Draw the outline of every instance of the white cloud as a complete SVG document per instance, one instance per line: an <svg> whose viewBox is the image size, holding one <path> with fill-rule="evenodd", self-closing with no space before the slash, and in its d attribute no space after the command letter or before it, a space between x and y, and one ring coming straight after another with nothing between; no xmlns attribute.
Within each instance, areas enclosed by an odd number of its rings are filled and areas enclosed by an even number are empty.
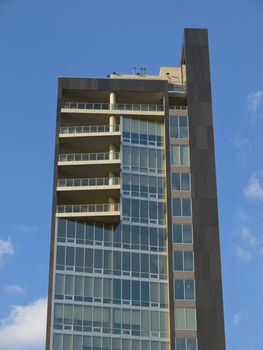
<svg viewBox="0 0 263 350"><path fill-rule="evenodd" d="M250 92L247 98L247 102L248 110L250 113L252 122L253 121L263 118L263 90L259 90Z"/></svg>
<svg viewBox="0 0 263 350"><path fill-rule="evenodd" d="M14 306L9 316L5 319L0 320L0 350L34 350L40 347L44 347L46 323L47 303L47 299L39 299L26 306Z"/></svg>
<svg viewBox="0 0 263 350"><path fill-rule="evenodd" d="M252 257L252 253L248 250L243 248L244 247L238 246L235 251L235 255L241 260L245 262L249 262L250 261Z"/></svg>
<svg viewBox="0 0 263 350"><path fill-rule="evenodd" d="M11 241L9 240L0 240L0 266L3 262L5 257L9 255L9 256L14 254L14 247Z"/></svg>
<svg viewBox="0 0 263 350"><path fill-rule="evenodd" d="M239 326L241 321L241 317L240 313L237 312L235 313L234 314L232 322L234 326Z"/></svg>
<svg viewBox="0 0 263 350"><path fill-rule="evenodd" d="M248 244L249 245L253 247L257 247L259 243L259 241L257 237L252 233L250 229L245 227L241 229L240 234L244 241L246 241Z"/></svg>
<svg viewBox="0 0 263 350"><path fill-rule="evenodd" d="M249 153L251 148L251 145L249 140L247 137L237 134L236 134L233 139L232 142L235 147L236 147L238 154L238 162L240 167L244 167L246 165L248 158Z"/></svg>
<svg viewBox="0 0 263 350"><path fill-rule="evenodd" d="M250 179L248 183L243 192L244 192L244 195L248 198L256 200L263 200L263 187L261 183L260 179L255 173Z"/></svg>
<svg viewBox="0 0 263 350"><path fill-rule="evenodd" d="M23 287L19 285L9 285L5 287L6 292L10 294L25 294L25 291Z"/></svg>

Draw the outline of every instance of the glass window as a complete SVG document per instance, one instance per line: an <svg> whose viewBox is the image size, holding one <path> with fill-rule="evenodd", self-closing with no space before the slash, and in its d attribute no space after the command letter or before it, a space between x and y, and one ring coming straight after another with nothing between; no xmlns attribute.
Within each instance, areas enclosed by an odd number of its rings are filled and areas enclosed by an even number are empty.
<svg viewBox="0 0 263 350"><path fill-rule="evenodd" d="M183 252L177 251L178 252L174 252L174 270L177 271L183 271Z"/></svg>
<svg viewBox="0 0 263 350"><path fill-rule="evenodd" d="M187 338L187 350L197 350L197 340L194 338Z"/></svg>
<svg viewBox="0 0 263 350"><path fill-rule="evenodd" d="M180 177L180 173L172 173L172 190L176 190L179 191L181 190Z"/></svg>
<svg viewBox="0 0 263 350"><path fill-rule="evenodd" d="M182 216L181 200L181 198L173 198L172 201L173 207L172 205L173 212L173 216Z"/></svg>
<svg viewBox="0 0 263 350"><path fill-rule="evenodd" d="M58 274L56 274L55 287L55 294L63 295L64 293L64 275Z"/></svg>
<svg viewBox="0 0 263 350"><path fill-rule="evenodd" d="M173 242L176 243L183 243L182 234L182 225L180 224L173 224Z"/></svg>
<svg viewBox="0 0 263 350"><path fill-rule="evenodd" d="M89 297L93 296L93 277L85 277L84 288L84 295L85 297Z"/></svg>
<svg viewBox="0 0 263 350"><path fill-rule="evenodd" d="M75 291L74 295L77 296L83 297L84 293L84 278L81 276L75 276Z"/></svg>
<svg viewBox="0 0 263 350"><path fill-rule="evenodd" d="M175 165L179 166L180 164L180 146L178 145L171 145L170 151L171 165Z"/></svg>
<svg viewBox="0 0 263 350"><path fill-rule="evenodd" d="M59 218L57 224L57 231L58 241L63 242L65 241L66 231L66 220L64 219Z"/></svg>
<svg viewBox="0 0 263 350"><path fill-rule="evenodd" d="M72 296L74 292L73 293L74 287L74 276L72 275L66 275L65 278L65 295L68 296Z"/></svg>
<svg viewBox="0 0 263 350"><path fill-rule="evenodd" d="M187 308L185 309L186 313L186 329L192 330L196 329L196 312L195 308Z"/></svg>
<svg viewBox="0 0 263 350"><path fill-rule="evenodd" d="M195 298L195 291L194 280L187 280L183 281L185 282L185 299L188 300L194 300Z"/></svg>
<svg viewBox="0 0 263 350"><path fill-rule="evenodd" d="M186 339L184 338L177 338L176 341L176 350L187 350L186 345Z"/></svg>
<svg viewBox="0 0 263 350"><path fill-rule="evenodd" d="M71 335L64 335L63 338L63 350L71 350L72 348L72 340L73 340Z"/></svg>
<svg viewBox="0 0 263 350"><path fill-rule="evenodd" d="M65 265L65 247L63 246L57 246L57 254L56 258L57 262L57 268L60 269L61 269L61 267Z"/></svg>
<svg viewBox="0 0 263 350"><path fill-rule="evenodd" d="M175 280L175 299L179 299L183 300L184 298L184 280Z"/></svg>
<svg viewBox="0 0 263 350"><path fill-rule="evenodd" d="M182 225L183 229L183 243L193 243L192 229L192 225L190 224L184 224Z"/></svg>
<svg viewBox="0 0 263 350"><path fill-rule="evenodd" d="M180 145L180 155L181 165L184 166L190 166L189 150L189 146L184 145Z"/></svg>
<svg viewBox="0 0 263 350"><path fill-rule="evenodd" d="M62 350L62 334L53 334L53 349Z"/></svg>
<svg viewBox="0 0 263 350"><path fill-rule="evenodd" d="M181 190L184 191L189 191L190 189L190 174L188 173L181 173Z"/></svg>
<svg viewBox="0 0 263 350"><path fill-rule="evenodd" d="M131 286L130 288L131 284L131 281L129 280L122 280L122 299L126 300L130 300L131 298L131 290L130 292Z"/></svg>
<svg viewBox="0 0 263 350"><path fill-rule="evenodd" d="M185 310L184 308L175 308L175 326L176 330L184 330L186 329L186 325Z"/></svg>
<svg viewBox="0 0 263 350"><path fill-rule="evenodd" d="M97 298L101 298L102 296L102 278L94 277L94 296Z"/></svg>
<svg viewBox="0 0 263 350"><path fill-rule="evenodd" d="M190 224L173 224L173 242L176 243L181 243L188 244L192 243L192 225Z"/></svg>
<svg viewBox="0 0 263 350"><path fill-rule="evenodd" d="M66 266L74 266L75 250L75 248L73 247L66 247Z"/></svg>
<svg viewBox="0 0 263 350"><path fill-rule="evenodd" d="M180 138L188 138L188 118L184 116L180 116L179 119L179 126L180 134Z"/></svg>
<svg viewBox="0 0 263 350"><path fill-rule="evenodd" d="M194 269L193 256L193 252L184 252L184 271L193 271Z"/></svg>
<svg viewBox="0 0 263 350"><path fill-rule="evenodd" d="M182 198L182 215L185 216L191 216L191 200L188 198Z"/></svg>
<svg viewBox="0 0 263 350"><path fill-rule="evenodd" d="M179 138L179 134L178 121L178 117L170 117L170 137L173 138Z"/></svg>

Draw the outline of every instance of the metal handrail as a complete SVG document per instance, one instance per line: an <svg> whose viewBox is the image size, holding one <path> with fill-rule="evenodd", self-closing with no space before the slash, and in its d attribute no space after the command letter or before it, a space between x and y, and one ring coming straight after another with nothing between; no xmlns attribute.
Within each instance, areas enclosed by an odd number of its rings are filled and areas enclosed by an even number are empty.
<svg viewBox="0 0 263 350"><path fill-rule="evenodd" d="M115 211L119 211L120 209L120 204L118 203L108 203L104 204L90 204L70 205L58 205L57 208L57 213L76 213L95 212L102 212Z"/></svg>
<svg viewBox="0 0 263 350"><path fill-rule="evenodd" d="M61 108L66 109L87 109L108 110L126 110L133 111L131 110L140 111L161 111L165 110L163 105L155 104L118 104L100 103L96 103L74 102L62 102L61 107Z"/></svg>
<svg viewBox="0 0 263 350"><path fill-rule="evenodd" d="M169 109L174 109L183 110L187 110L187 106L171 105L173 106L169 106Z"/></svg>
<svg viewBox="0 0 263 350"><path fill-rule="evenodd" d="M92 186L99 186L112 185L116 185L120 184L120 178L116 177L112 177L114 178L89 178L69 179L58 179L58 187L63 187Z"/></svg>
<svg viewBox="0 0 263 350"><path fill-rule="evenodd" d="M118 152L114 152L110 153L109 152L105 153L86 153L66 154L60 154L59 157L59 161L63 162L68 161L89 161L108 160L116 160L120 159L120 153Z"/></svg>
<svg viewBox="0 0 263 350"><path fill-rule="evenodd" d="M61 127L60 130L60 134L68 134L87 133L94 133L113 132L117 132L120 130L119 125L111 125L113 126L105 125L93 125L91 126L75 126Z"/></svg>

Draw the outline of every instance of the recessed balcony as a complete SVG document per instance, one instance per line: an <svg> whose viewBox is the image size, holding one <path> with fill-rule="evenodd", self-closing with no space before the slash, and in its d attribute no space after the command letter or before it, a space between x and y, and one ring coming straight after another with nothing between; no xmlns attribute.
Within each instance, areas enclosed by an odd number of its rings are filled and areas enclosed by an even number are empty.
<svg viewBox="0 0 263 350"><path fill-rule="evenodd" d="M123 114L136 115L140 114L153 115L164 115L164 106L161 104L127 104L123 103L119 104L99 103L72 102L62 102L61 109L61 113L90 113L105 114L106 111L108 115L109 114Z"/></svg>
<svg viewBox="0 0 263 350"><path fill-rule="evenodd" d="M108 152L106 153L80 153L60 154L58 158L58 165L60 169L60 177L73 177L82 178L87 176L87 173L91 177L104 177L110 172L117 175L120 171L120 152Z"/></svg>
<svg viewBox="0 0 263 350"><path fill-rule="evenodd" d="M62 218L75 218L100 220L105 221L114 222L118 222L120 218L120 203L107 203L105 204L91 204L69 205L57 205L57 211L56 216Z"/></svg>
<svg viewBox="0 0 263 350"><path fill-rule="evenodd" d="M64 154L60 154L59 157L58 161L58 165L67 165L70 163L74 163L74 165L91 163L89 164L103 164L104 162L109 163L119 163L120 161L120 153L118 152L106 152L102 153L86 153Z"/></svg>
<svg viewBox="0 0 263 350"><path fill-rule="evenodd" d="M83 137L106 136L110 134L115 134L120 135L120 129L119 125L92 125L87 126L73 126L61 127L60 130L59 136L60 138L65 137Z"/></svg>
<svg viewBox="0 0 263 350"><path fill-rule="evenodd" d="M88 197L92 203L102 203L107 202L108 198L111 197L116 198L116 201L118 201L120 196L120 177L110 177L105 178L91 178L69 179L59 179L57 185L58 203L68 204L67 203L73 204L71 203L86 203Z"/></svg>

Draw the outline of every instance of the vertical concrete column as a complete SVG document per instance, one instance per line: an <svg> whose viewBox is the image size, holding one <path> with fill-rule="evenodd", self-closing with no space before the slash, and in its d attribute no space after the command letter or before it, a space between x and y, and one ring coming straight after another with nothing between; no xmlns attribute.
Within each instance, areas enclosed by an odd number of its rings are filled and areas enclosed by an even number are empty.
<svg viewBox="0 0 263 350"><path fill-rule="evenodd" d="M108 201L109 205L109 211L115 211L115 199L111 197L110 197Z"/></svg>
<svg viewBox="0 0 263 350"><path fill-rule="evenodd" d="M116 149L115 145L112 145L112 143L109 147L109 158L110 160L114 160L116 158L115 155Z"/></svg>
<svg viewBox="0 0 263 350"><path fill-rule="evenodd" d="M109 178L109 185L114 185L115 183L115 175L111 172L110 171L108 176Z"/></svg>
<svg viewBox="0 0 263 350"><path fill-rule="evenodd" d="M109 118L109 128L110 132L114 132L115 131L116 121L116 117L113 115L112 114ZM110 106L110 110L114 110L115 109L116 99L116 94L113 92L111 92L110 95L110 102L109 100Z"/></svg>
<svg viewBox="0 0 263 350"><path fill-rule="evenodd" d="M110 102L109 100L110 104L110 109L114 109L114 105L116 104L116 94L114 92L110 92Z"/></svg>

